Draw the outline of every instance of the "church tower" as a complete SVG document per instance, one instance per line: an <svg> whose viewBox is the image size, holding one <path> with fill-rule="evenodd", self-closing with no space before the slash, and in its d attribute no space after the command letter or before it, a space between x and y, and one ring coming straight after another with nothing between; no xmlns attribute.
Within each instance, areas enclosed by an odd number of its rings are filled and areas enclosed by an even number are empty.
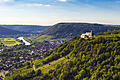
<svg viewBox="0 0 120 80"><path fill-rule="evenodd" d="M91 29L90 37L91 36L93 36L93 33Z"/></svg>

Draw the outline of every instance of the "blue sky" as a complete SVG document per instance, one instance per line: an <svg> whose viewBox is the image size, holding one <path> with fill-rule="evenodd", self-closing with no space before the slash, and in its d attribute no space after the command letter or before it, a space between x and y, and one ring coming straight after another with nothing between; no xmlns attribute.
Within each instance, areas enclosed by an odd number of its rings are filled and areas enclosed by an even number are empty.
<svg viewBox="0 0 120 80"><path fill-rule="evenodd" d="M52 25L61 22L80 22L95 23L112 24L120 24L120 0L0 0L0 24L25 24L42 25Z"/></svg>

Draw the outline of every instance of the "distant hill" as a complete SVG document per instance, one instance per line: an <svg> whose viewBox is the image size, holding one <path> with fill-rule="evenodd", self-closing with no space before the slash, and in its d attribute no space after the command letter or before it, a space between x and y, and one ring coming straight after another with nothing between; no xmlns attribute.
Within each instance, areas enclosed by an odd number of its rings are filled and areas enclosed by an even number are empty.
<svg viewBox="0 0 120 80"><path fill-rule="evenodd" d="M10 35L17 34L21 34L24 33L19 31L13 30L6 28L0 26L0 35Z"/></svg>
<svg viewBox="0 0 120 80"><path fill-rule="evenodd" d="M24 32L35 33L39 33L44 30L48 28L50 26L45 26L31 25L0 25L2 27L14 30Z"/></svg>
<svg viewBox="0 0 120 80"><path fill-rule="evenodd" d="M24 66L14 70L9 71L4 80L120 80L120 30L119 32L115 31L111 32L105 33L102 35L98 35L93 37L89 39L83 39L79 37L76 37L66 42L48 53L46 53L42 59L37 59L31 62L27 62ZM21 65L20 63L19 65ZM18 64L17 65L18 67Z"/></svg>
<svg viewBox="0 0 120 80"><path fill-rule="evenodd" d="M92 30L94 34L101 32L104 32L116 30L120 30L120 26L109 25L97 24L83 23L59 23L57 24L52 26L42 32L42 34L46 35L50 35L55 37L58 38L62 38L71 37L78 36L82 33L86 32L90 32Z"/></svg>

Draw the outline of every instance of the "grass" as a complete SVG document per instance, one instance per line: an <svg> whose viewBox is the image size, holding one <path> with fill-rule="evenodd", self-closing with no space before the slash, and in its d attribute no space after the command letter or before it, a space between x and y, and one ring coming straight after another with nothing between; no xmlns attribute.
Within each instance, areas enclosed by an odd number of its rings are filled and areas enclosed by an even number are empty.
<svg viewBox="0 0 120 80"><path fill-rule="evenodd" d="M36 40L41 42L44 41L49 41L55 37L47 35L46 35L43 35L35 37Z"/></svg>
<svg viewBox="0 0 120 80"><path fill-rule="evenodd" d="M9 47L22 44L23 43L19 42L14 38L0 38L1 43L3 43L3 45Z"/></svg>
<svg viewBox="0 0 120 80"><path fill-rule="evenodd" d="M25 38L26 41L34 43L37 42L50 41L65 40L67 39L63 38L55 38L54 36L46 35L37 35L39 36L35 36L30 38Z"/></svg>
<svg viewBox="0 0 120 80"><path fill-rule="evenodd" d="M68 61L69 60L65 59L65 57L63 57L59 59L51 62L40 67L35 70L39 70L39 68L42 72L44 74L50 72L48 71L56 68L54 67L58 64L64 63Z"/></svg>
<svg viewBox="0 0 120 80"><path fill-rule="evenodd" d="M96 38L101 37L116 37L116 36L120 37L120 34L112 34L110 35L102 35L96 36Z"/></svg>
<svg viewBox="0 0 120 80"><path fill-rule="evenodd" d="M55 60L38 68L37 67L35 71L41 70L43 74L45 74L49 72L49 70L52 70L56 68L54 67L58 64L65 63L70 59L66 59L65 57L63 57L57 60ZM12 80L12 78L20 74L20 76L26 76L30 74L33 70L33 66L32 68L28 68L28 70L26 65L25 67L17 69L18 70L13 71L14 75L12 75L9 77L5 77L5 80Z"/></svg>

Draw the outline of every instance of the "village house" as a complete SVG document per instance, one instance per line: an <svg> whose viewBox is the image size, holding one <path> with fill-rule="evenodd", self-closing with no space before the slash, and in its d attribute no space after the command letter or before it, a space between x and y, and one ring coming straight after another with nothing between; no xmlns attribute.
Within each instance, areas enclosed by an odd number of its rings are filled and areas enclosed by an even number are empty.
<svg viewBox="0 0 120 80"><path fill-rule="evenodd" d="M90 38L91 37L93 36L92 30L91 32L88 32L81 34L81 38L86 38L86 36Z"/></svg>

